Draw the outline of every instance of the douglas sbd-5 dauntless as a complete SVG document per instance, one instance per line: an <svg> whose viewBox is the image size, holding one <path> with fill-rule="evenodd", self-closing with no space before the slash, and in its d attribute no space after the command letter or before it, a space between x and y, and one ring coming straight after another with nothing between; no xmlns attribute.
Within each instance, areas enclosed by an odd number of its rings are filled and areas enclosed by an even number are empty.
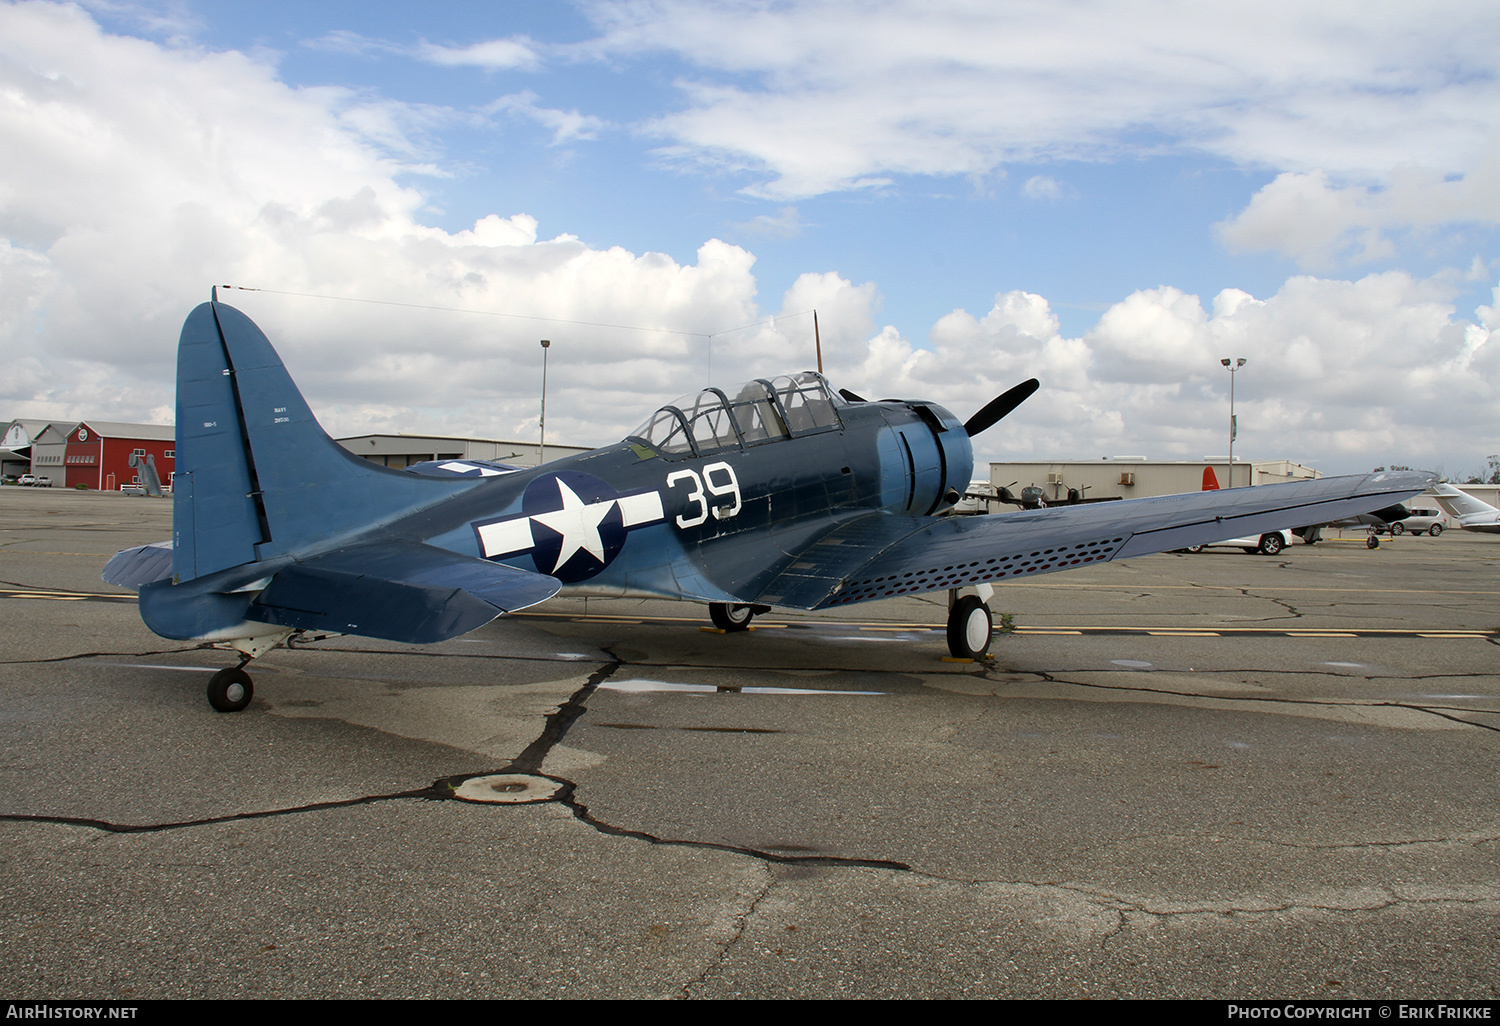
<svg viewBox="0 0 1500 1026"><path fill-rule="evenodd" d="M444 641L557 594L667 597L708 603L714 623L732 632L772 606L816 610L892 596L946 590L949 594L948 643L958 658L983 655L991 639L991 583L1348 516L1388 506L1425 488L1425 474L1390 473L970 517L941 517L972 479L971 436L991 426L1037 389L1033 379L999 397L965 423L927 401L866 401L848 392L836 394L813 372L702 392L662 408L622 442L527 470L471 461L435 462L400 471L377 466L347 451L323 432L266 337L245 314L215 301L195 308L183 327L178 354L173 540L120 552L106 565L105 581L138 589L140 614L151 630L166 638L228 644L242 654L239 665L214 674L208 698L221 712L242 709L251 697L246 662L302 631L346 633L409 643Z"/></svg>

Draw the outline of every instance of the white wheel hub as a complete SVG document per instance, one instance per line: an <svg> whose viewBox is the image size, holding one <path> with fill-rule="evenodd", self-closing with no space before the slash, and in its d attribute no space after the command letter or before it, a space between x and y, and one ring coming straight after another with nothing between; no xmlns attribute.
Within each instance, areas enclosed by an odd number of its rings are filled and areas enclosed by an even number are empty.
<svg viewBox="0 0 1500 1026"><path fill-rule="evenodd" d="M987 643L991 627L990 621L983 607L978 607L971 611L965 625L965 636L970 650L975 652L982 651Z"/></svg>

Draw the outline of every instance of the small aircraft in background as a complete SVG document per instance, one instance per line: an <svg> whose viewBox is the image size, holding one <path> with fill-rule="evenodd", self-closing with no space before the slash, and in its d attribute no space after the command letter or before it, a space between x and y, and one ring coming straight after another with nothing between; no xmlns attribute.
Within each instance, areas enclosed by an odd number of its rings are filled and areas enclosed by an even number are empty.
<svg viewBox="0 0 1500 1026"><path fill-rule="evenodd" d="M248 317L215 299L189 314L179 341L173 539L117 553L103 570L106 582L137 589L143 622L162 637L228 645L240 653L239 665L215 672L207 690L214 709L236 712L251 700L247 662L302 632L353 634L406 643L441 642L557 594L663 597L705 602L717 627L736 632L771 607L816 610L900 595L947 591L948 645L955 658L977 658L990 647L992 584L1382 508L1427 486L1427 474L1394 472L1124 501L1029 509L989 516L943 517L973 477L972 436L991 427L1037 389L1034 379L1005 392L964 422L929 400L871 400L833 391L816 372L755 380L733 389L709 388L660 408L622 442L530 469L454 459L411 472L378 467L346 450L324 433L268 340Z"/></svg>
<svg viewBox="0 0 1500 1026"><path fill-rule="evenodd" d="M1459 525L1462 529L1482 533L1500 533L1500 509L1471 496L1454 485L1444 483L1433 486L1433 491L1438 502Z"/></svg>

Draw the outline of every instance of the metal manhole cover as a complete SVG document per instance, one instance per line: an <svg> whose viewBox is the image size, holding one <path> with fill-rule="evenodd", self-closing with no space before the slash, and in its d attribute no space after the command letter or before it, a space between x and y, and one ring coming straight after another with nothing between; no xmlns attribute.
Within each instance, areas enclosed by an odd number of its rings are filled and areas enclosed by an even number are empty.
<svg viewBox="0 0 1500 1026"><path fill-rule="evenodd" d="M468 802L511 804L552 800L564 785L549 778L526 774L505 773L476 776L466 779L454 787L454 797Z"/></svg>

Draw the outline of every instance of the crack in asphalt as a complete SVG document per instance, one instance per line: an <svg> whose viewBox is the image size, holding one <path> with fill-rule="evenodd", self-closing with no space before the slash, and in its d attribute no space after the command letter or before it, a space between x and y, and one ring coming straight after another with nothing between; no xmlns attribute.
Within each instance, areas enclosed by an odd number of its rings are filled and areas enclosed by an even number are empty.
<svg viewBox="0 0 1500 1026"><path fill-rule="evenodd" d="M1446 710L1478 716L1496 714L1492 711L1443 706L1425 706L1406 702L1342 700L1336 698L1318 699L1304 699L1248 694L1237 696L1210 694L1156 687L1136 687L1071 680L1059 674L1073 672L1140 672L1131 671L1101 670L1046 671L1030 670L1026 671L1000 671L1022 673L1041 677L1045 682L1069 685L1093 690L1192 698L1207 701L1230 703L1238 702L1312 706L1334 706L1356 708L1398 708L1427 714L1467 726L1500 733L1500 727L1449 714ZM1413 678L1391 677L1371 677L1362 679L1412 680L1443 679L1447 677L1482 677L1487 675L1485 674L1433 675ZM1344 676L1323 671L1276 671L1297 674ZM1254 672L1215 669L1214 673ZM995 680L989 674L986 670L985 679Z"/></svg>
<svg viewBox="0 0 1500 1026"><path fill-rule="evenodd" d="M88 652L56 657L46 657L31 659L8 659L0 660L0 665L6 666L35 665L104 658L126 659L173 655L197 649L172 648L166 649L124 653L114 652Z"/></svg>
<svg viewBox="0 0 1500 1026"><path fill-rule="evenodd" d="M296 806L153 824L122 824L94 818L0 813L0 821L76 826L123 834L159 832L404 800L450 800L457 782L491 773L514 773L540 776L547 757L588 709L587 700L628 662L607 647L603 650L610 659L597 667L581 687L546 718L539 735L502 769L441 779L423 788ZM577 794L577 784L564 778L548 777L563 786L547 800L566 807L575 819L602 834L658 845L713 850L752 858L767 864L859 868L912 872L911 865L899 861L818 855L804 856L783 855L738 845L665 837L609 823L593 815ZM1500 727L1478 723L1436 708L1409 703L1314 700L1252 695L1236 697L1179 690L1090 683L1068 679L1067 674L1087 671L1008 671L978 666L969 676L993 680L995 672L1019 673L1046 682L1100 690L1183 697L1222 702L1251 702L1286 705L1347 705L1366 708L1397 707L1496 732ZM1025 887L1052 887L1086 896L1090 902L1115 910L1120 919L1101 941L1104 946L1129 927L1122 910L1155 916L1197 913L1227 914L1329 907L1291 903L1276 907L1237 908L1207 907L1163 913L1097 891L1071 885L1028 882ZM1253 843L1313 850L1352 850L1457 843L1452 839L1409 839L1401 841L1322 845L1240 837ZM748 920L776 882L771 878L737 920L734 936L721 947L720 960L744 933ZM121 653L98 652L32 660L5 660L0 665L56 663L104 657L125 658ZM1387 679L1420 680L1484 676L1465 673L1410 678L1363 676L1364 680ZM1295 617L1303 615L1289 603L1239 590L1244 597L1275 602ZM210 646L129 653L133 657L161 656ZM475 653L466 658L513 659L518 657L501 654ZM1351 675L1320 671L1291 671L1309 675L1347 677ZM1463 841L1472 844L1493 842L1499 835ZM521 657L532 661L563 662L543 657ZM436 657L452 653L400 653ZM1484 711L1455 709L1475 716ZM1219 674L1252 671L1216 670ZM690 991L691 983L683 985L684 996Z"/></svg>
<svg viewBox="0 0 1500 1026"><path fill-rule="evenodd" d="M1298 619L1303 617L1303 613L1288 601L1268 595L1253 594L1251 588L1238 589L1241 596L1252 600L1269 602L1286 610L1291 615L1287 616L1265 616L1255 618L1258 622L1291 619ZM1283 568L1287 564L1282 564Z"/></svg>
<svg viewBox="0 0 1500 1026"><path fill-rule="evenodd" d="M683 999L690 999L694 987L702 983L713 969L724 962L732 949L742 940L750 922L762 903L770 894L777 882L775 874L766 866L766 878L759 891L742 911L735 916L734 930L731 935L719 945L716 957L706 963L694 977L684 982L678 989L678 995Z"/></svg>
<svg viewBox="0 0 1500 1026"><path fill-rule="evenodd" d="M912 868L909 864L893 860L871 859L823 855L802 856L780 855L759 849L722 843L662 837L643 831L616 826L593 817L586 806L573 798L573 791L569 790L553 799L571 810L576 818L601 833L638 840L654 845L712 850L751 857L769 863L816 867L842 867L908 871Z"/></svg>
<svg viewBox="0 0 1500 1026"><path fill-rule="evenodd" d="M1304 911L1318 911L1342 913L1375 912L1398 907L1446 905L1471 906L1500 906L1500 896L1478 896L1470 898L1451 895L1436 897L1402 897L1385 887L1372 887L1367 889L1383 896L1382 900L1336 904L1290 900L1274 903L1251 903L1239 904L1231 901L1166 909L1152 907L1137 901L1075 885L1053 884L1048 886L1083 896L1087 902L1124 913L1132 913L1159 919L1170 919L1175 917L1212 915L1226 917ZM1106 939L1124 931L1123 927L1110 933Z"/></svg>
<svg viewBox="0 0 1500 1026"><path fill-rule="evenodd" d="M456 785L470 778L509 773L542 776L562 785L558 792L545 800L517 804L557 803L568 809L578 821L603 834L633 839L654 845L706 849L747 856L768 863L806 866L870 868L903 871L911 867L899 861L828 856L789 856L738 845L664 837L607 823L591 814L586 804L576 799L577 785L569 779L542 774L542 767L551 750L563 740L573 724L587 711L586 700L626 662L606 648L610 660L591 673L586 682L546 718L541 733L514 759L500 769L444 777L424 787L391 793L163 823L129 824L87 817L0 813L0 821L79 826L114 833L151 833L403 800L452 800ZM58 662L102 656L125 657L118 653L92 653L47 660L23 660L16 663Z"/></svg>
<svg viewBox="0 0 1500 1026"><path fill-rule="evenodd" d="M564 787L551 800L569 809L578 821L603 834L634 839L654 845L708 849L747 856L771 863L811 866L846 866L900 870L909 870L908 864L888 860L862 859L832 856L787 856L752 848L721 843L664 837L608 823L592 815L587 805L576 797L577 785L566 778L549 777L563 783ZM593 673L584 684L553 714L549 715L541 735L501 772L538 773L551 749L562 741L569 729L587 710L586 700L610 677L627 662L612 651L606 649L612 660Z"/></svg>
<svg viewBox="0 0 1500 1026"><path fill-rule="evenodd" d="M308 812L375 804L388 801L415 799L434 800L446 800L452 796L433 787L427 787L382 795L375 795L266 810L226 814L189 820L150 824L125 824L85 817L0 813L0 821L40 823L86 827L112 833L131 834L161 832L239 821L257 820Z"/></svg>
<svg viewBox="0 0 1500 1026"><path fill-rule="evenodd" d="M574 722L587 711L586 701L623 663L614 653L606 649L612 660L593 672L581 687L553 713L546 717L542 732L501 772L539 773L546 757L554 746L561 742ZM573 786L570 780L568 786Z"/></svg>

